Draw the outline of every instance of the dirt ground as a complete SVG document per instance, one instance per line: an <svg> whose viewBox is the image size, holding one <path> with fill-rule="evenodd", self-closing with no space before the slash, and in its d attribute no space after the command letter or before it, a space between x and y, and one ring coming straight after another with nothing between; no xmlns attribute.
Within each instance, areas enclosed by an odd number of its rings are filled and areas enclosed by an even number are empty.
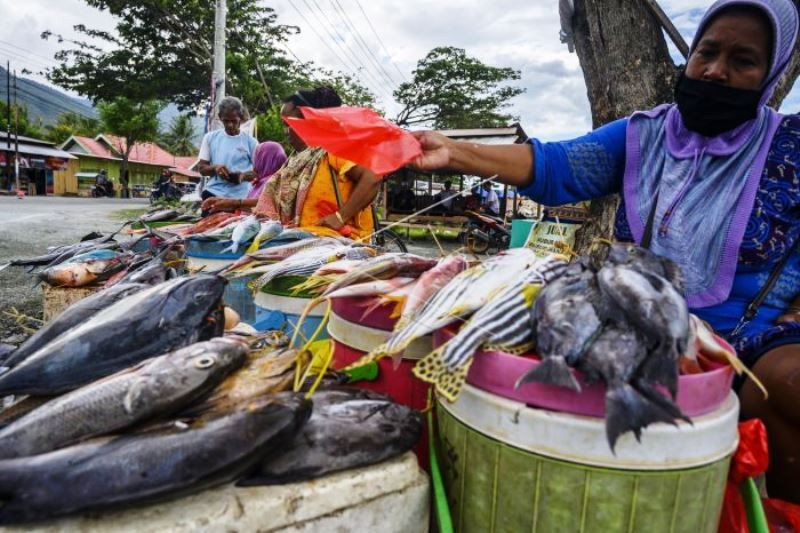
<svg viewBox="0 0 800 533"><path fill-rule="evenodd" d="M119 228L122 223L119 213L124 210L147 207L145 200L130 200L52 197L28 197L20 201L14 197L0 196L0 269L12 259L29 257L46 253L47 247L76 242L83 236L93 231L110 232ZM30 328L39 325L34 321L18 321L8 315L16 311L37 319L42 318L42 292L35 275L30 274L20 267L9 266L0 271L0 343L19 344L31 332Z"/></svg>

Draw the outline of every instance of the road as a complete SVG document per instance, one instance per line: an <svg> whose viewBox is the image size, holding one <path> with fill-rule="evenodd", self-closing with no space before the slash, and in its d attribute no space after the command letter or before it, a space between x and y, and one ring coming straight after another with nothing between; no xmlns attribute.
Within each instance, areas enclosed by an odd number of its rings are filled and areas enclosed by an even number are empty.
<svg viewBox="0 0 800 533"><path fill-rule="evenodd" d="M0 267L12 259L43 254L49 246L76 242L83 236L93 231L108 232L116 230L122 223L113 213L128 209L144 208L148 205L146 199L136 199L130 200L56 197L30 197L20 200L15 197L0 196ZM0 342L13 342L15 334L19 333L19 327L4 313L12 307L29 315L40 318L42 310L41 289L35 285L35 278L18 267L8 267L0 272Z"/></svg>

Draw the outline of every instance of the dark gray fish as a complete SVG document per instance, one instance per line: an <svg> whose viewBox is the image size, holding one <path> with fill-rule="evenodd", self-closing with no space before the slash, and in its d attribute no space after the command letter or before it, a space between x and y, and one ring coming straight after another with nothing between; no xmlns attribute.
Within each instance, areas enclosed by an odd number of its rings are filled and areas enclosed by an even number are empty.
<svg viewBox="0 0 800 533"><path fill-rule="evenodd" d="M593 343L589 346L577 365L586 375L589 380L602 382L606 385L605 406L606 433L609 445L613 453L617 439L621 434L632 431L639 442L642 429L652 423L663 422L674 424L677 417L689 421L676 405L657 391L646 386L645 391L641 390L636 374L637 369L648 356L648 345L634 330L621 325L607 326Z"/></svg>
<svg viewBox="0 0 800 533"><path fill-rule="evenodd" d="M279 443L293 436L309 415L311 404L300 396L291 394L262 399L216 419L202 422L184 430L155 431L87 442L42 455L0 461L0 524L31 522L81 512L163 501L236 480L266 455Z"/></svg>
<svg viewBox="0 0 800 533"><path fill-rule="evenodd" d="M542 358L542 362L517 380L516 387L532 381L565 387L580 392L580 386L570 370L569 366L575 366L583 353L600 332L602 324L593 302L599 299L594 273L579 263L572 263L562 276L544 287L534 303L532 316L536 334L536 351Z"/></svg>
<svg viewBox="0 0 800 533"><path fill-rule="evenodd" d="M100 311L109 307L119 301L142 290L148 288L146 284L118 284L93 294L68 307L54 319L42 327L15 350L1 366L6 367L12 367L17 365L29 356L64 333L69 331L85 322Z"/></svg>
<svg viewBox="0 0 800 533"><path fill-rule="evenodd" d="M138 222L143 223L148 223L160 221L172 220L183 213L175 209L162 209L153 212L144 214L137 219Z"/></svg>
<svg viewBox="0 0 800 533"><path fill-rule="evenodd" d="M642 365L640 372L642 377L652 383L664 385L675 399L677 393L678 373L678 358L687 351L689 335L689 312L686 302L670 282L662 277L651 273L641 273L628 267L616 265L605 267L598 272L597 280L602 292L614 301L626 320L637 329L652 346L650 355Z"/></svg>
<svg viewBox="0 0 800 533"><path fill-rule="evenodd" d="M204 329L207 335L220 331L219 317L215 317L216 325L208 330L208 316L220 309L225 280L217 276L200 275L188 278L178 278L138 292L119 301L47 344L0 377L0 395L13 394L47 395L69 391L155 356L205 339L201 333Z"/></svg>
<svg viewBox="0 0 800 533"><path fill-rule="evenodd" d="M683 277L679 266L668 258L656 254L645 248L631 244L614 244L609 249L605 264L626 266L640 273L650 273L655 274L669 281L679 292L683 294Z"/></svg>
<svg viewBox="0 0 800 533"><path fill-rule="evenodd" d="M0 431L0 459L42 454L93 437L108 434L156 416L169 415L214 388L232 371L242 365L247 353L247 344L236 339L219 338L189 346L146 361L137 366L92 383L49 402L12 423Z"/></svg>
<svg viewBox="0 0 800 533"><path fill-rule="evenodd" d="M113 248L119 245L109 237L101 237L101 238L82 241L78 243L61 246L55 248L42 255L24 259L18 259L10 261L9 265L22 266L54 266L76 255L96 249Z"/></svg>
<svg viewBox="0 0 800 533"><path fill-rule="evenodd" d="M378 463L408 451L417 443L423 428L422 416L408 407L392 402L388 397L372 392L355 389L342 388L317 392L312 397L314 405L311 417L292 441L264 458L257 473L239 482L240 486L279 484L314 479L330 473Z"/></svg>

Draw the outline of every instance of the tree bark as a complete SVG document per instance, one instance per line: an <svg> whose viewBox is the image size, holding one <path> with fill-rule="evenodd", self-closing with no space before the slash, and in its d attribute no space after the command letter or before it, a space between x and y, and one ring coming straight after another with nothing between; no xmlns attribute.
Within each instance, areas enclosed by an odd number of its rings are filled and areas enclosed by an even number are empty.
<svg viewBox="0 0 800 533"><path fill-rule="evenodd" d="M647 109L659 104L672 101L676 69L670 57L661 28L644 2L625 0L575 0L574 33L576 49L584 75L595 128L613 120L630 115L634 111ZM596 238L612 238L615 215L619 200L617 194L591 202L589 219L577 234L575 248L578 253L584 253Z"/></svg>

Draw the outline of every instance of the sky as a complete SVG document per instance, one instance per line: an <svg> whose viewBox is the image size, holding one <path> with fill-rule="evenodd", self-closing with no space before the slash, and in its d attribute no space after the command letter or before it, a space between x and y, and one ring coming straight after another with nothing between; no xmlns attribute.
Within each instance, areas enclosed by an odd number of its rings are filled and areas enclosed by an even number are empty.
<svg viewBox="0 0 800 533"><path fill-rule="evenodd" d="M401 108L390 96L399 83L410 79L417 62L436 46L455 46L486 63L498 67L510 67L522 72L517 83L526 91L511 101L507 112L518 117L527 135L545 140L565 139L585 133L592 127L585 85L577 56L559 41L558 0L436 0L273 0L263 3L276 11L280 23L298 26L301 31L290 38L285 50L299 59L354 75L378 96L378 104L392 118ZM36 71L55 64L53 55L60 47L56 39L42 40L39 35L46 30L69 37L77 37L73 25L84 24L88 27L113 31L114 17L89 7L80 0L0 0L0 62L12 61L12 69ZM711 2L700 0L661 0L661 5L689 42L704 10ZM781 107L783 111L800 112L800 83ZM43 77L29 76L45 83Z"/></svg>

